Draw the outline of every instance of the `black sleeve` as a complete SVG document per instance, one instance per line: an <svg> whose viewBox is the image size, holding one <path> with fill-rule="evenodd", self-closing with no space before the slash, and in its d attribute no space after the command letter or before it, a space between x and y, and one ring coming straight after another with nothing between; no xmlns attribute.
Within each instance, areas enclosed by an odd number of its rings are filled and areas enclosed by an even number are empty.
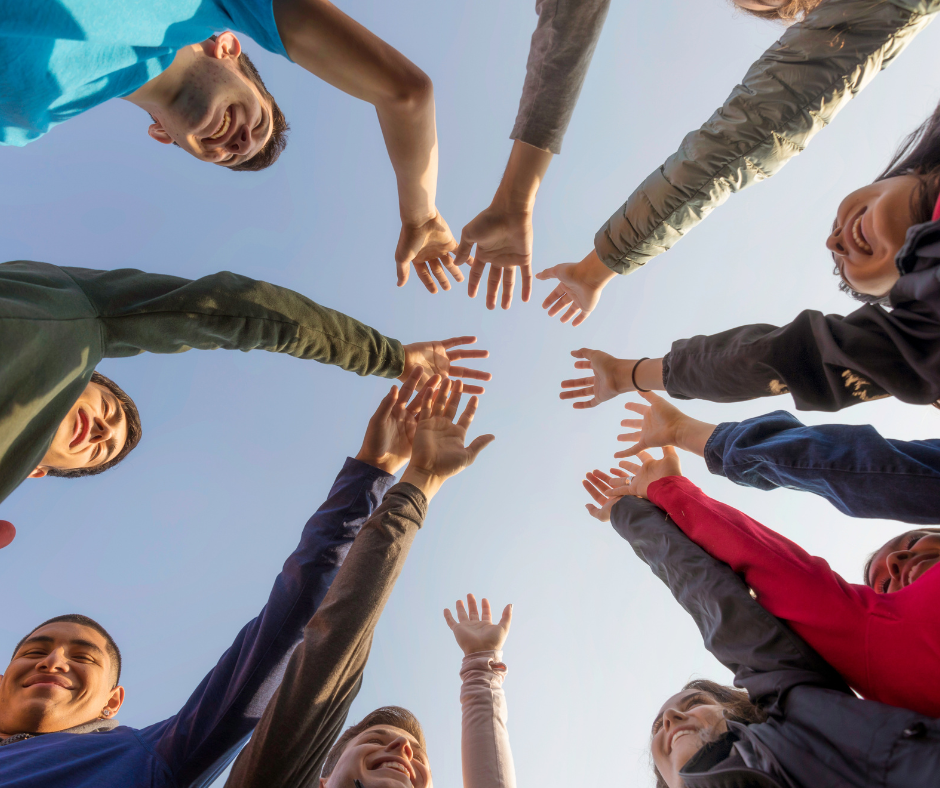
<svg viewBox="0 0 940 788"><path fill-rule="evenodd" d="M663 361L663 377L667 392L674 398L734 402L790 392L799 410L836 411L857 403L892 396L911 404L930 404L940 399L940 322L928 304L913 301L890 312L879 306L867 305L845 317L808 310L800 313L793 322L780 328L764 324L747 325L711 336L700 336L676 341Z"/></svg>
<svg viewBox="0 0 940 788"><path fill-rule="evenodd" d="M636 553L669 588L676 600L691 615L702 635L705 647L735 675L735 684L747 690L751 699L772 713L777 711L787 689L798 684L809 684L850 692L837 672L784 623L767 612L752 598L746 584L727 565L713 558L683 534L664 512L648 500L626 496L612 508L611 523L617 532L630 543Z"/></svg>

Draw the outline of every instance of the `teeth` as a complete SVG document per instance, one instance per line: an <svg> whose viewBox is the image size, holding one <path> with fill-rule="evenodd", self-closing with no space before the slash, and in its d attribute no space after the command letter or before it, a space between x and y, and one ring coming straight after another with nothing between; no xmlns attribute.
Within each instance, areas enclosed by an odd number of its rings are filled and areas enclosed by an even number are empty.
<svg viewBox="0 0 940 788"><path fill-rule="evenodd" d="M391 768L399 771L406 775L410 776L408 771L404 766L396 762L391 761L387 761L380 764L380 768Z"/></svg>
<svg viewBox="0 0 940 788"><path fill-rule="evenodd" d="M860 228L862 219L860 215L853 226L852 230L853 238L861 250L867 253L872 253L872 247L866 242L862 236Z"/></svg>
<svg viewBox="0 0 940 788"><path fill-rule="evenodd" d="M209 139L218 139L226 133L229 127L231 120L231 115L229 110L226 110L222 123L218 131L209 137Z"/></svg>

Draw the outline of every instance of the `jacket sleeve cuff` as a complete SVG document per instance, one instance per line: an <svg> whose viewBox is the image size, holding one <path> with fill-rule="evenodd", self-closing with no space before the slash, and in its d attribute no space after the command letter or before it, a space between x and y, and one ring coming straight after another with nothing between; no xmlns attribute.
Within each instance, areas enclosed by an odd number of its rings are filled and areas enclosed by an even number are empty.
<svg viewBox="0 0 940 788"><path fill-rule="evenodd" d="M730 433L738 426L739 422L726 422L718 425L705 444L704 457L708 471L715 475L726 476L724 469L724 454Z"/></svg>
<svg viewBox="0 0 940 788"><path fill-rule="evenodd" d="M471 681L484 681L494 688L500 688L508 670L507 666L502 662L502 650L490 650L488 651L475 652L465 656L461 663L460 676L464 683Z"/></svg>

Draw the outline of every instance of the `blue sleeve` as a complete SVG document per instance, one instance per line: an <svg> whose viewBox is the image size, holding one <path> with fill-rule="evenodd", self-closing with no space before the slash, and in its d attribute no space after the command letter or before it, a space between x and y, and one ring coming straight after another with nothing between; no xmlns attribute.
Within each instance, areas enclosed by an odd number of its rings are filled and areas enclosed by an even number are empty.
<svg viewBox="0 0 940 788"><path fill-rule="evenodd" d="M224 770L247 740L280 683L291 653L303 638L304 628L323 600L360 529L395 481L393 476L357 460L347 459L333 486L327 499L305 525L298 547L286 561L259 616L245 626L176 716L138 732L143 744L154 751L163 760L181 788L208 786Z"/></svg>
<svg viewBox="0 0 940 788"><path fill-rule="evenodd" d="M854 517L891 519L921 525L940 523L940 440L903 441L884 439L872 426L840 425L806 426L786 411L775 412L736 423L723 423L717 427L705 447L705 460L711 473L725 476L738 484L764 490L782 487L814 493L825 498L843 513Z"/></svg>

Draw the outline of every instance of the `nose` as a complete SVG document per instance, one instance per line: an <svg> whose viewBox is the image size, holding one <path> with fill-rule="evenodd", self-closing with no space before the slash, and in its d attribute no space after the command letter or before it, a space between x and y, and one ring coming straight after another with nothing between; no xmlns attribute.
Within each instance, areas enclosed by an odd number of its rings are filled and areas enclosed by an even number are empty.
<svg viewBox="0 0 940 788"><path fill-rule="evenodd" d="M847 251L841 240L841 227L837 228L834 228L826 241L827 248L833 253L841 255L845 255Z"/></svg>
<svg viewBox="0 0 940 788"><path fill-rule="evenodd" d="M65 657L64 650L59 648L53 650L36 665L37 670L45 672L68 672L68 662Z"/></svg>
<svg viewBox="0 0 940 788"><path fill-rule="evenodd" d="M95 416L90 430L89 439L90 443L104 442L110 439L113 435L113 431L110 425L99 416Z"/></svg>
<svg viewBox="0 0 940 788"><path fill-rule="evenodd" d="M667 735L672 727L686 720L687 716L683 713L675 709L668 709L663 713L662 720L662 728Z"/></svg>
<svg viewBox="0 0 940 788"><path fill-rule="evenodd" d="M243 155L247 154L251 151L254 141L251 128L247 124L243 124L240 130L230 138L225 147L228 152L238 155Z"/></svg>
<svg viewBox="0 0 940 788"><path fill-rule="evenodd" d="M391 752L400 751L401 755L409 761L413 760L413 751L409 741L404 736L400 736L390 742L386 749Z"/></svg>
<svg viewBox="0 0 940 788"><path fill-rule="evenodd" d="M903 551L896 551L890 554L887 558L887 565L890 577L896 582L900 584L906 564L912 556L911 551L905 550Z"/></svg>

